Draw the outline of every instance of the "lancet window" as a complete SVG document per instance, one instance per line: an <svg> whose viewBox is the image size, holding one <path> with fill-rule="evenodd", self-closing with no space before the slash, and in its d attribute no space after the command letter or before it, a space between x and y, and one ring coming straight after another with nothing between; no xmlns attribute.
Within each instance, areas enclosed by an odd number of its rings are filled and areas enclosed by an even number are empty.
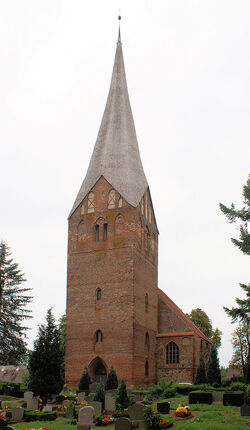
<svg viewBox="0 0 250 430"><path fill-rule="evenodd" d="M148 377L149 371L149 367L148 362L146 359L145 366L145 376Z"/></svg>
<svg viewBox="0 0 250 430"><path fill-rule="evenodd" d="M96 343L101 343L103 340L103 334L101 330L100 329L96 331L95 335L95 339Z"/></svg>
<svg viewBox="0 0 250 430"><path fill-rule="evenodd" d="M102 294L101 288L97 288L96 293L96 299L97 301L101 300L101 296Z"/></svg>
<svg viewBox="0 0 250 430"><path fill-rule="evenodd" d="M145 312L148 312L148 293L146 293L145 296Z"/></svg>
<svg viewBox="0 0 250 430"><path fill-rule="evenodd" d="M166 347L166 363L169 364L179 363L179 347L174 342L170 342Z"/></svg>

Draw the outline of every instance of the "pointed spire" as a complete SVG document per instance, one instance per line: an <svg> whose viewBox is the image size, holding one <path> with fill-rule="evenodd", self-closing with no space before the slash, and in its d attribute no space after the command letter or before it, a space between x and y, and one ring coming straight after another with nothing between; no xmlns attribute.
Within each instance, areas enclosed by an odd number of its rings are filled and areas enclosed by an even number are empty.
<svg viewBox="0 0 250 430"><path fill-rule="evenodd" d="M144 193L148 186L141 161L137 140L134 122L129 99L124 65L120 32L119 28L117 45L110 88L101 124L87 173L71 211L70 216L76 209L98 180L102 176L114 187L128 203L135 207L138 205Z"/></svg>

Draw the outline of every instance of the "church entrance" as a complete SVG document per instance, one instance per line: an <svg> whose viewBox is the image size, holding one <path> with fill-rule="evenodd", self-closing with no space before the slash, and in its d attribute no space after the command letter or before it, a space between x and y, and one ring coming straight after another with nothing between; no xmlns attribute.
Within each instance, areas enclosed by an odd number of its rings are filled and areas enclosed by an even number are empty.
<svg viewBox="0 0 250 430"><path fill-rule="evenodd" d="M105 383L107 379L107 367L105 363L100 357L96 357L90 364L89 367L92 379L95 382L103 382L105 385Z"/></svg>

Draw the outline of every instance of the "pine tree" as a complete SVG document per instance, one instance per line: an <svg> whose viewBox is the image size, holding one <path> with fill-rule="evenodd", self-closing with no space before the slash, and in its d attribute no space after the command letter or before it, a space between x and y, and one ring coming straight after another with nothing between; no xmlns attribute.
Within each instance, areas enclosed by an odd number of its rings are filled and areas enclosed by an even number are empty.
<svg viewBox="0 0 250 430"><path fill-rule="evenodd" d="M206 373L205 364L202 354L200 358L200 363L198 368L195 380L195 384L203 384L207 382L207 378Z"/></svg>
<svg viewBox="0 0 250 430"><path fill-rule="evenodd" d="M118 381L117 377L116 372L113 366L111 366L109 372L105 386L105 390L107 390L116 389L118 386Z"/></svg>
<svg viewBox="0 0 250 430"><path fill-rule="evenodd" d="M238 219L240 223L240 234L239 239L231 238L232 242L246 255L250 255L250 234L248 230L248 224L250 220L250 174L249 176L246 185L244 185L243 190L243 207L238 210L235 209L235 205L232 203L230 208L220 203L220 208L227 217L231 223L236 222ZM239 307L234 307L230 309L226 307L224 309L228 316L231 318L232 322L238 321L243 323L245 322L249 329L250 321L250 285L240 284L240 286L246 293L246 298L242 299L236 298L236 302ZM250 344L248 339L248 346L247 359L245 365L243 369L244 374L246 383L250 383Z"/></svg>
<svg viewBox="0 0 250 430"><path fill-rule="evenodd" d="M217 350L213 344L212 346L208 363L207 379L209 384L211 385L215 383L217 383L220 387L221 383L221 374L220 370L219 359L217 354Z"/></svg>
<svg viewBox="0 0 250 430"><path fill-rule="evenodd" d="M101 402L104 406L105 397L105 393L104 386L102 382L100 382L97 386L95 395L94 396L93 400L96 401Z"/></svg>
<svg viewBox="0 0 250 430"><path fill-rule="evenodd" d="M89 391L89 386L92 382L91 375L90 377L89 371L87 366L85 364L84 370L81 376L78 387L80 391L81 390Z"/></svg>
<svg viewBox="0 0 250 430"><path fill-rule="evenodd" d="M28 328L22 325L23 320L26 319L31 318L31 311L25 308L26 306L33 298L26 293L32 289L28 288L24 288L22 285L26 280L23 273L19 269L17 263L14 263L8 246L5 242L1 241L0 246L0 340L0 364L19 364L22 358L27 353L26 344L24 340L25 332Z"/></svg>
<svg viewBox="0 0 250 430"><path fill-rule="evenodd" d="M46 316L46 324L40 325L37 338L34 343L34 350L31 352L29 360L28 368L30 376L28 386L35 394L41 396L45 405L46 403L48 394L57 394L61 391L64 382L61 371L63 360L63 355L60 343L60 335L51 309L49 309Z"/></svg>
<svg viewBox="0 0 250 430"><path fill-rule="evenodd" d="M121 379L119 388L118 389L118 394L116 398L116 408L119 409L125 409L128 407L129 403L129 399L127 394L126 385L124 379Z"/></svg>

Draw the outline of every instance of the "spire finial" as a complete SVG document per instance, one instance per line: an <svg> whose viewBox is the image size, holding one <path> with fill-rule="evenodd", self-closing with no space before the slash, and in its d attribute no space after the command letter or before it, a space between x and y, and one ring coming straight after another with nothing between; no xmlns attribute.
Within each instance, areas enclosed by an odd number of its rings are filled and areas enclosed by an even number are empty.
<svg viewBox="0 0 250 430"><path fill-rule="evenodd" d="M117 43L121 43L120 27L121 17L120 10L119 8L119 13L118 18L119 24L118 39Z"/></svg>

